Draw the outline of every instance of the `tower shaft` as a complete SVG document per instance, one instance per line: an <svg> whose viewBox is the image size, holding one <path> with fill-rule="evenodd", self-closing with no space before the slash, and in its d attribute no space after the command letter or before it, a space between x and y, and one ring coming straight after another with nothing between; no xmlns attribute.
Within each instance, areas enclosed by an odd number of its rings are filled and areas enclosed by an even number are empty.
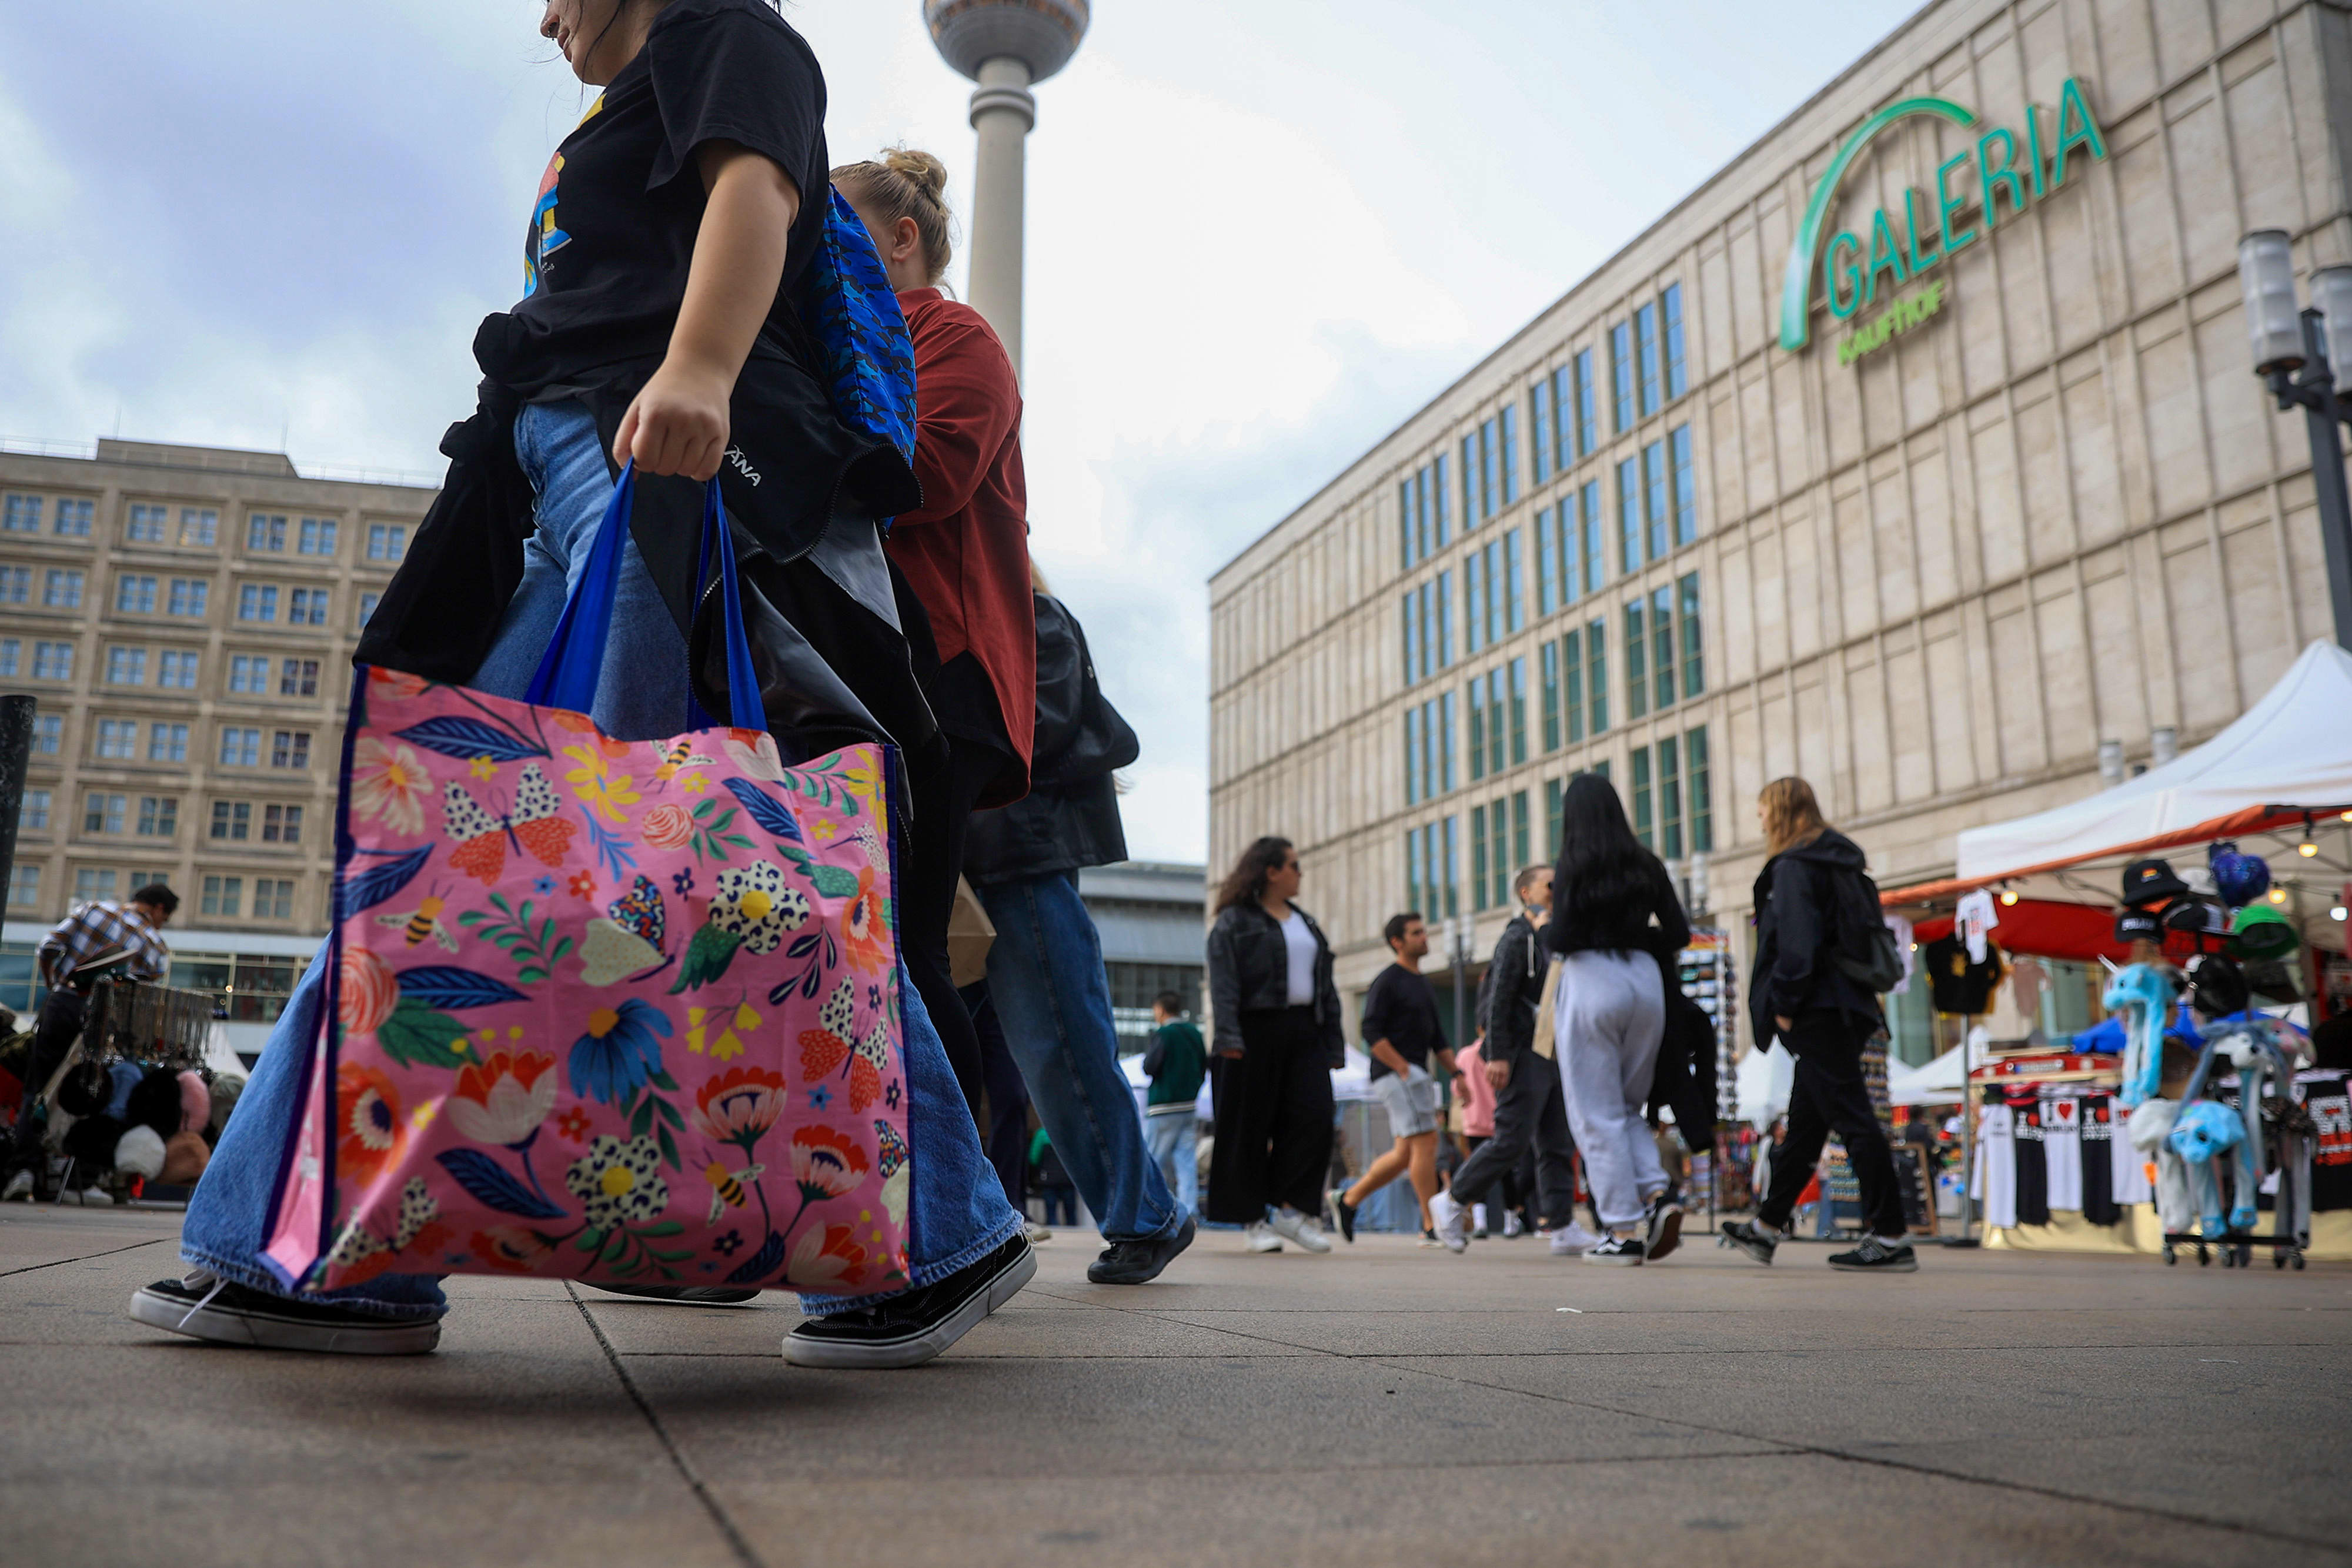
<svg viewBox="0 0 2352 1568"><path fill-rule="evenodd" d="M1022 366L1025 164L1025 138L1034 123L1034 99L1030 91L1031 71L1026 62L1008 56L984 60L978 72L979 86L971 99L970 120L977 134L977 166L969 255L971 302L1000 337L1018 376Z"/></svg>

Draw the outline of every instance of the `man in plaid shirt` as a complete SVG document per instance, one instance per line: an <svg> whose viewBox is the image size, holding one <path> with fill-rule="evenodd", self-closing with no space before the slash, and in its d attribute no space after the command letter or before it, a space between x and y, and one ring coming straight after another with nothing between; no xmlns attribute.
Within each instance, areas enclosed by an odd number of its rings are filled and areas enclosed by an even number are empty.
<svg viewBox="0 0 2352 1568"><path fill-rule="evenodd" d="M82 906L52 928L38 948L37 962L41 979L48 988L36 1029L7 1164L9 1171L0 1199L31 1197L42 1166L41 1130L34 1116L36 1100L81 1030L86 1012L86 997L70 984L76 971L98 956L119 948L129 956L113 972L140 981L161 981L167 972L171 956L160 935L180 903L170 887L157 882L134 891L127 905L101 900Z"/></svg>

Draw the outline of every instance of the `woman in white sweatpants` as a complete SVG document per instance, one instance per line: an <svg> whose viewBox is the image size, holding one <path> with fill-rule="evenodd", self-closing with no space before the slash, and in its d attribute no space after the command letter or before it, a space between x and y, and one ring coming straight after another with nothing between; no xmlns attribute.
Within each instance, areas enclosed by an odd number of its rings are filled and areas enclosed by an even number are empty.
<svg viewBox="0 0 2352 1568"><path fill-rule="evenodd" d="M1605 778L1586 772L1570 779L1563 804L1562 853L1555 870L1554 915L1545 932L1549 946L1561 957L1553 1022L1569 1121L1584 1162L1597 1219L1609 1235L1584 1254L1589 1262L1624 1265L1664 1256L1677 1245L1681 1217L1644 1114L1665 1021L1662 954L1676 952L1689 941L1689 924L1662 862L1633 836L1613 788Z"/></svg>

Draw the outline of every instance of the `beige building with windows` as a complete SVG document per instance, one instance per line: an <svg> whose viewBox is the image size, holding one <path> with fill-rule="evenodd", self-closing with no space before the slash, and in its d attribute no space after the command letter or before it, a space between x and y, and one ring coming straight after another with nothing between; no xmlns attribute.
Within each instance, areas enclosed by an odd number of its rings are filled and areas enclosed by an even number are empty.
<svg viewBox="0 0 2352 1568"><path fill-rule="evenodd" d="M31 944L74 904L164 880L183 899L172 933L175 985L247 993L233 1014L258 1019L326 928L341 724L355 636L434 496L424 485L304 477L284 455L100 439L92 456L0 449L0 691L33 694L39 707L0 951L0 1004L22 1009L29 999Z"/></svg>
<svg viewBox="0 0 2352 1568"><path fill-rule="evenodd" d="M1606 768L1639 827L1746 955L1749 884L1761 861L1752 800L1769 778L1803 773L1889 887L1950 872L1956 831L2077 799L2101 788L2101 743L2115 742L2126 769L2210 737L2259 696L2310 639L2333 635L2303 419L2276 413L2252 371L2234 265L2239 236L2262 226L2289 231L2300 271L2352 259L2352 15L2334 0L1940 0L1860 54L1855 63L1213 577L1211 878L1262 831L1299 841L1313 907L1339 947L1342 989L1359 993L1385 960L1380 922L1404 905L1475 923L1474 952L1491 951L1514 867L1549 855L1550 805L1570 772Z"/></svg>

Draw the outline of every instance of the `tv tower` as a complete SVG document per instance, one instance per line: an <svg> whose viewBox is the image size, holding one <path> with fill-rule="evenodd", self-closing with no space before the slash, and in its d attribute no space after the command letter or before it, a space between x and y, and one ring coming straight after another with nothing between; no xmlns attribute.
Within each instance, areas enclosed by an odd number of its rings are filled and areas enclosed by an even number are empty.
<svg viewBox="0 0 2352 1568"><path fill-rule="evenodd" d="M970 120L977 133L977 167L970 225L969 300L998 333L1017 373L1021 369L1026 136L1035 122L1035 102L1030 88L1061 69L1076 51L1091 20L1089 0L923 0L924 17L935 45L950 67L978 84L970 103Z"/></svg>

